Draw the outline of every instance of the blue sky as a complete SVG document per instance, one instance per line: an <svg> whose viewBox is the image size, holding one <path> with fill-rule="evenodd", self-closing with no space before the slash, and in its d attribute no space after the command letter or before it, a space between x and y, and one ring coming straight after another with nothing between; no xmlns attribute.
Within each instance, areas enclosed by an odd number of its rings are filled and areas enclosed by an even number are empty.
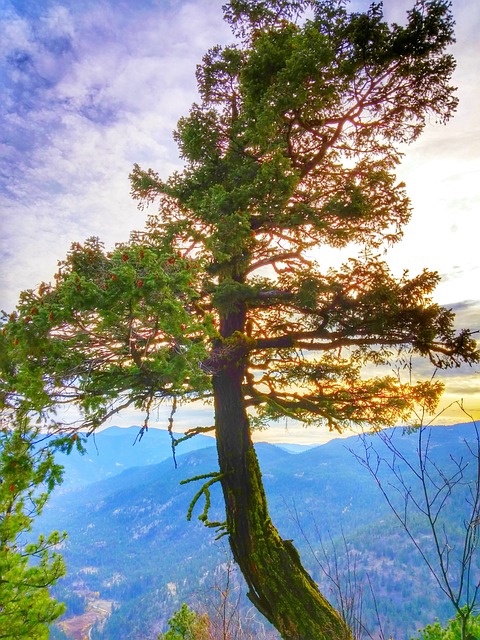
<svg viewBox="0 0 480 640"><path fill-rule="evenodd" d="M171 136L178 117L187 111L196 94L194 76L196 64L209 46L228 33L222 20L220 3L108 2L71 2L50 0L23 2L3 0L0 27L1 134L0 185L2 221L1 248L1 308L12 309L20 290L51 278L58 258L63 256L72 241L95 235L102 237L108 245L127 238L130 229L143 226L143 217L130 200L128 176L134 162L155 167L166 175L179 166L177 150Z"/></svg>
<svg viewBox="0 0 480 640"><path fill-rule="evenodd" d="M134 162L157 169L164 177L180 166L171 130L196 98L195 66L209 46L230 40L229 28L222 21L221 0L0 0L0 261L0 309L12 310L21 290L51 279L57 264L73 241L99 235L109 247L126 238L132 229L143 227L144 216L130 200L128 174ZM414 205L414 216L403 241L386 256L398 273L407 267L414 273L427 266L440 272L443 279L437 293L438 302L457 308L462 324L480 329L480 221L480 136L478 64L480 57L480 3L469 0L453 0L453 9L457 24L457 43L453 49L459 63L455 78L461 103L456 117L446 126L430 125L420 140L407 150L400 172ZM452 397L469 396L472 410L480 409L476 390L479 386L478 372L450 374ZM384 0L387 18L400 21L410 3L406 0ZM365 7L367 3L353 2L352 7Z"/></svg>

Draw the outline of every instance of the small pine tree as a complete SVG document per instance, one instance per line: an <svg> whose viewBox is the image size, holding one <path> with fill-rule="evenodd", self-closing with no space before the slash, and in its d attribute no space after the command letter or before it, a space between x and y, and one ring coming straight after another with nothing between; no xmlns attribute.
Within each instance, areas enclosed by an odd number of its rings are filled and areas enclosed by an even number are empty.
<svg viewBox="0 0 480 640"><path fill-rule="evenodd" d="M158 635L158 640L209 640L209 619L207 614L201 615L193 611L184 602L181 607L172 617L169 621L169 630L164 634Z"/></svg>
<svg viewBox="0 0 480 640"><path fill-rule="evenodd" d="M65 572L64 559L53 549L65 538L56 531L47 536L40 536L36 542L28 542L26 534L31 531L33 520L41 513L51 491L61 480L62 468L54 462L51 450L35 447L39 432L24 422L13 429L2 428L0 432L0 639L5 640L47 640L49 636L49 625L64 612L65 606L50 596L49 589Z"/></svg>
<svg viewBox="0 0 480 640"><path fill-rule="evenodd" d="M445 627L442 627L438 621L432 625L428 625L423 629L418 631L420 635L411 640L478 640L480 637L480 615L476 616L468 616L466 620L464 615L460 611L455 617L449 621Z"/></svg>

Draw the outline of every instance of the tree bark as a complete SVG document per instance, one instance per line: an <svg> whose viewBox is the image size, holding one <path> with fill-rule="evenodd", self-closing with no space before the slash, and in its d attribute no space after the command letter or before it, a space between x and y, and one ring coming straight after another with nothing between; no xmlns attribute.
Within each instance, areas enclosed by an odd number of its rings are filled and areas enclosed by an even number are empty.
<svg viewBox="0 0 480 640"><path fill-rule="evenodd" d="M275 626L284 640L345 640L353 638L351 633L339 615L318 590L317 585L303 567L297 551L290 541L282 539L270 518L260 468L250 435L249 423L243 400L242 385L245 367L245 354L240 350L213 375L217 446L229 537L234 558L241 570L249 588L248 596L257 609ZM229 323L230 335L236 323Z"/></svg>

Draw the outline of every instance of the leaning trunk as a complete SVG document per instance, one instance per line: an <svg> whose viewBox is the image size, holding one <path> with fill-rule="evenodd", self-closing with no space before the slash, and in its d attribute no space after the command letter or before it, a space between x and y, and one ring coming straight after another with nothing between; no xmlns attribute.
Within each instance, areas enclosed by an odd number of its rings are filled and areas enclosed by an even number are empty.
<svg viewBox="0 0 480 640"><path fill-rule="evenodd" d="M242 387L244 367L239 353L239 358L225 364L214 376L214 384L217 444L222 485L225 501L227 525L233 555L243 574L249 589L248 596L257 609L275 626L285 640L345 640L351 638L350 632L338 614L319 591L316 584L302 566L298 553L290 541L282 539L270 519L260 469L250 436L248 419L243 402Z"/></svg>

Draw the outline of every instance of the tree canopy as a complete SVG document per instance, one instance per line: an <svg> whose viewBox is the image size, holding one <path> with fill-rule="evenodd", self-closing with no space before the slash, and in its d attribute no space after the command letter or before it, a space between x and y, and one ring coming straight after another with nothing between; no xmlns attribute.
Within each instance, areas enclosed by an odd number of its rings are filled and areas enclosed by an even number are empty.
<svg viewBox="0 0 480 640"><path fill-rule="evenodd" d="M388 365L419 354L441 369L480 360L469 330L455 331L453 314L431 299L440 276L430 271L395 278L378 254L380 248L398 242L412 211L404 187L395 176L403 145L414 141L431 119L444 123L452 116L457 103L450 81L456 63L446 49L454 40L449 2L418 0L402 25L386 23L379 3L360 13L349 13L343 0L233 0L223 9L237 41L229 46L216 46L206 53L197 70L199 100L179 122L175 136L185 168L168 177L135 165L131 174L132 194L140 206L157 205L144 230L132 233L130 240L107 251L96 237L75 245L60 266L54 282L22 293L17 310L4 320L1 338L2 401L5 408L21 415L38 415L51 430L94 429L127 406L149 412L160 402L179 404L200 400L213 403L220 471L207 482L220 481L225 499L226 522L222 525L250 589L250 598L286 639L348 638L348 630L307 575L291 542L282 540L270 521L260 473L250 437L251 430L286 416L309 425L324 425L340 431L355 424L376 429L406 420L418 402L433 411L443 388L436 380L404 380L394 375L365 376L366 366ZM322 247L344 248L356 244L355 255L337 270L323 264ZM66 426L60 410L65 404L78 407L78 422Z"/></svg>

